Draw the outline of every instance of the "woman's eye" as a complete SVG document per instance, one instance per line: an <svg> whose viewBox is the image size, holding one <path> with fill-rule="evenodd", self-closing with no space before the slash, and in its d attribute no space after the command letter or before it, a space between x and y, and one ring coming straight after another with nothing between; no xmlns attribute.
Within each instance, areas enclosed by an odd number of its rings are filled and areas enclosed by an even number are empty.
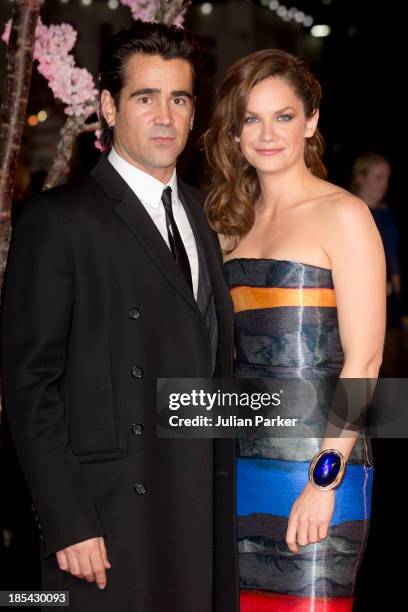
<svg viewBox="0 0 408 612"><path fill-rule="evenodd" d="M250 124L255 122L256 121L256 117L252 116L249 116L245 118L245 123Z"/></svg>
<svg viewBox="0 0 408 612"><path fill-rule="evenodd" d="M283 114L278 117L279 122L280 120L282 122L290 121L293 117L291 115L285 114Z"/></svg>

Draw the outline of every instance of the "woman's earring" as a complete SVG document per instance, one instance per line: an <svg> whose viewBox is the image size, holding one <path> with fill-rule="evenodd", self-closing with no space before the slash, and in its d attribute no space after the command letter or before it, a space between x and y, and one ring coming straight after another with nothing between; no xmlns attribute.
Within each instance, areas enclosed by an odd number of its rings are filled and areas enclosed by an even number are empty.
<svg viewBox="0 0 408 612"><path fill-rule="evenodd" d="M234 138L235 142L239 143L240 141L240 137L236 136Z"/></svg>

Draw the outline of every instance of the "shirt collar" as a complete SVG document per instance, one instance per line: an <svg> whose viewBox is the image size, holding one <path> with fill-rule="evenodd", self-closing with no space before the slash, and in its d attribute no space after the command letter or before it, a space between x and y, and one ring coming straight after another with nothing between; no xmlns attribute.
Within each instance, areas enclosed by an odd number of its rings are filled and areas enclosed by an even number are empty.
<svg viewBox="0 0 408 612"><path fill-rule="evenodd" d="M172 176L166 184L163 183L149 174L132 165L117 153L113 146L108 155L108 160L122 177L140 200L145 204L158 208L161 203L161 199L163 191L166 187L170 186L172 190L172 204L179 204L178 193L176 168L174 170Z"/></svg>

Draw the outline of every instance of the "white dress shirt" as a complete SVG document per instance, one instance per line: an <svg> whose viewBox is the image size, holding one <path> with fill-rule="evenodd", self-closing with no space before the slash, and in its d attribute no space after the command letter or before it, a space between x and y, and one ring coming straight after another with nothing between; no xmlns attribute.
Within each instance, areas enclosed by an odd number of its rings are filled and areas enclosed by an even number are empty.
<svg viewBox="0 0 408 612"><path fill-rule="evenodd" d="M163 191L166 187L170 186L172 190L172 203L173 215L188 256L191 270L194 296L197 300L199 268L198 270L198 257L195 239L185 210L178 197L176 169L168 182L164 184L149 174L135 167L120 156L113 147L108 156L109 161L133 191L145 208L165 241L170 251L164 206L161 199Z"/></svg>

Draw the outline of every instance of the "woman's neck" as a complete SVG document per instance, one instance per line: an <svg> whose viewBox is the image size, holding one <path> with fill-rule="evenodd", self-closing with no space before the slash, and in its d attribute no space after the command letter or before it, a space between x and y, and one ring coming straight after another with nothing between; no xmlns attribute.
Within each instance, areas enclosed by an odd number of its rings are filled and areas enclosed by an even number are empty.
<svg viewBox="0 0 408 612"><path fill-rule="evenodd" d="M258 213L270 217L272 217L282 212L293 204L305 199L309 191L309 188L315 179L305 165L302 167L296 166L286 169L281 172L269 173L262 173L258 172L258 177L260 184L261 193L256 206Z"/></svg>

